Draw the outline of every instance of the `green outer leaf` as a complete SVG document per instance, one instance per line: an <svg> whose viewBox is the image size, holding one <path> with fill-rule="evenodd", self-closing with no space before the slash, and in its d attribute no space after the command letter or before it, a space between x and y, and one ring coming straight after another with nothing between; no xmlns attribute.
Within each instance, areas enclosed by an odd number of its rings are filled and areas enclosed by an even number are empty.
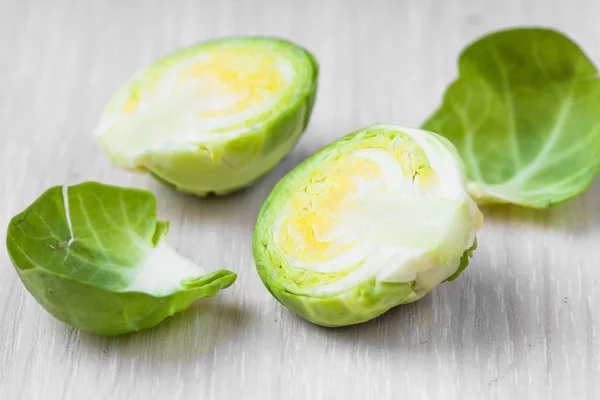
<svg viewBox="0 0 600 400"><path fill-rule="evenodd" d="M470 248L465 251L461 257L459 267L455 273L445 280L448 282L451 282L458 278L467 267L469 263L469 258L472 258L475 250L477 249L478 245L477 239L475 239L473 244Z"/></svg>
<svg viewBox="0 0 600 400"><path fill-rule="evenodd" d="M186 310L192 302L200 298L216 295L219 291L232 285L236 278L236 274L225 270L216 271L203 277L202 285L196 288L182 290L166 296L155 296L139 292L115 292L96 287L82 282L63 277L37 269L21 271L16 269L26 288L43 308L55 318L72 326L100 335L107 335L111 336L135 332L156 326L166 318L176 313Z"/></svg>
<svg viewBox="0 0 600 400"><path fill-rule="evenodd" d="M184 149L154 149L146 151L132 160L128 154L131 149L139 147L134 132L129 132L133 127L118 125L98 135L98 139L114 165L124 168L132 168L149 172L160 181L180 191L201 196L211 193L223 195L250 185L274 168L293 148L307 127L315 102L318 84L319 66L317 60L309 51L283 39L267 37L234 37L200 43L175 52L139 72L121 87L110 100L103 113L103 119L114 115L124 98L135 88L138 81L153 70L164 67L211 47L222 46L243 42L249 46L268 45L276 49L281 56L295 57L305 70L295 88L277 103L275 107L260 114L253 116L242 125L226 128L232 130L244 128L245 132L239 136L229 137L224 133L214 133L215 138L209 141L194 143L196 150ZM169 129L170 123L163 119L159 122ZM148 123L154 124L157 118L152 116Z"/></svg>
<svg viewBox="0 0 600 400"><path fill-rule="evenodd" d="M459 77L447 90L441 107L423 124L423 128L442 134L452 141L459 151L467 167L470 191L479 203L512 203L535 208L544 208L576 196L588 187L600 169L600 78L595 67L575 43L558 32L540 28L518 28L492 33L469 45L462 53L459 60Z"/></svg>
<svg viewBox="0 0 600 400"><path fill-rule="evenodd" d="M103 335L115 335L137 331L154 326L170 315L186 309L191 302L201 297L211 296L235 282L236 274L222 269L205 276L198 266L199 275L185 277L178 287L173 287L160 293L148 293L130 290L135 271L161 242L168 230L168 223L156 221L156 200L151 193L143 190L115 187L92 182L67 187L67 202L63 197L63 188L57 186L47 190L23 212L15 216L9 224L6 243L9 256L25 287L46 310L57 319L84 330ZM172 268L184 258L177 255L166 268ZM64 209L68 204L68 214Z"/></svg>
<svg viewBox="0 0 600 400"><path fill-rule="evenodd" d="M274 296L279 302L310 322L326 327L341 327L366 322L386 312L397 305L410 302L418 298L413 289L412 282L398 283L392 283L377 281L374 277L359 285L349 288L345 291L332 296L323 297L305 296L289 292L277 285L273 285L273 280L268 284L263 280Z"/></svg>

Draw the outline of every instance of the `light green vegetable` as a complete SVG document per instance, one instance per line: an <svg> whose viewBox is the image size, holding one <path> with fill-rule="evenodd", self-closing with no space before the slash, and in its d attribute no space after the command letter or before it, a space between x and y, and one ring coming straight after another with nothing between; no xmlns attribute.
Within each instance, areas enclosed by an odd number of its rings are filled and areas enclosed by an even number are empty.
<svg viewBox="0 0 600 400"><path fill-rule="evenodd" d="M132 77L111 98L104 111L96 132L97 138L116 167L146 171L181 191L201 195L209 193L224 194L249 185L274 167L294 146L307 126L316 96L318 72L318 63L309 52L288 41L263 37L236 37L205 42L175 52L155 62Z"/></svg>
<svg viewBox="0 0 600 400"><path fill-rule="evenodd" d="M214 295L234 282L237 275L224 269L208 274L191 261L179 255L164 240L169 222L156 221L156 198L148 191L115 187L92 182L72 186L54 187L44 193L24 211L13 218L8 228L7 241L8 253L25 287L46 310L57 319L84 330L103 335L115 335L137 331L154 326L170 315L185 310L195 299Z"/></svg>
<svg viewBox="0 0 600 400"><path fill-rule="evenodd" d="M278 183L267 199L259 215L254 234L253 253L259 275L271 293L283 304L301 316L316 324L333 327L360 323L376 317L397 305L418 300L443 281L455 279L467 265L469 257L476 246L475 236L482 223L482 216L475 203L467 193L464 166L454 146L442 137L430 132L391 125L378 124L359 130L323 148L293 170Z"/></svg>
<svg viewBox="0 0 600 400"><path fill-rule="evenodd" d="M481 203L512 203L535 208L547 207L574 197L586 189L600 169L600 78L597 70L576 44L558 32L549 29L527 28L496 32L484 37L467 47L460 56L458 78L447 90L441 107L424 123L423 128L440 133L452 141L466 162L470 193Z"/></svg>

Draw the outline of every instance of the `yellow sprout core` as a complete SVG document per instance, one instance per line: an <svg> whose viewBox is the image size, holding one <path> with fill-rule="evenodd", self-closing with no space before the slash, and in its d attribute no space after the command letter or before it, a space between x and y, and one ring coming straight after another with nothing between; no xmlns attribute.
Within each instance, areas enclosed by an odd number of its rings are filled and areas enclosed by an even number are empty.
<svg viewBox="0 0 600 400"><path fill-rule="evenodd" d="M306 264L321 263L337 257L358 245L363 233L358 225L353 225L354 217L373 211L373 199L389 199L392 206L397 196L426 195L437 192L438 186L438 177L431 168L421 148L408 135L398 134L391 138L385 135L379 135L369 139L367 143L359 142L354 149L352 144L348 144L344 153L332 154L326 159L324 167L311 171L304 187L300 188L288 202L287 207L289 211L284 214L278 236L278 247L289 257Z"/></svg>
<svg viewBox="0 0 600 400"><path fill-rule="evenodd" d="M229 46L213 48L206 52L200 53L184 63L177 64L167 63L158 64L135 84L121 109L121 114L125 116L133 115L139 112L141 104L147 101L152 103L159 99L194 99L195 118L202 119L225 117L258 107L276 96L287 83L282 70L286 68L277 58L275 53L262 49L248 48L242 45L231 45Z"/></svg>

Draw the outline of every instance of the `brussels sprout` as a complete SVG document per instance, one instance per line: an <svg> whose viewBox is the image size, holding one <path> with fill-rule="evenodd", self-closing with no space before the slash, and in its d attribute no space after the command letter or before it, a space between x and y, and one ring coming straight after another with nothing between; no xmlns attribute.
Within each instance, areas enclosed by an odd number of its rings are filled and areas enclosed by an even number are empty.
<svg viewBox="0 0 600 400"><path fill-rule="evenodd" d="M7 241L8 253L25 287L46 310L57 319L84 330L103 335L115 335L142 330L156 325L167 317L185 309L196 299L214 295L234 282L237 275L225 269L207 274L193 262L181 256L164 241L169 222L156 221L156 198L148 191L115 187L92 182L78 185L50 188L24 211L13 218L8 228Z"/></svg>
<svg viewBox="0 0 600 400"><path fill-rule="evenodd" d="M597 69L580 48L568 38L556 31L539 28L517 28L491 33L470 44L462 53L459 60L459 77L446 91L442 105L423 125L424 129L432 130L448 138L459 150L466 163L469 191L479 203L510 203L533 208L545 208L577 196L588 187L600 170L600 79Z"/></svg>
<svg viewBox="0 0 600 400"><path fill-rule="evenodd" d="M285 40L262 37L238 37L210 41L177 51L155 62L136 74L115 93L106 106L96 132L97 138L116 167L150 172L154 176L181 191L201 196L209 193L224 194L249 185L274 167L294 146L307 126L316 95L318 71L318 63L309 52Z"/></svg>
<svg viewBox="0 0 600 400"><path fill-rule="evenodd" d="M254 234L253 251L258 273L270 292L283 304L304 318L319 325L331 327L360 323L376 317L397 305L418 300L443 281L455 279L467 265L469 257L476 246L476 234L482 223L482 215L474 202L467 193L464 166L455 148L448 140L431 132L392 125L378 124L357 131L328 145L303 162L280 181L267 199L259 215Z"/></svg>

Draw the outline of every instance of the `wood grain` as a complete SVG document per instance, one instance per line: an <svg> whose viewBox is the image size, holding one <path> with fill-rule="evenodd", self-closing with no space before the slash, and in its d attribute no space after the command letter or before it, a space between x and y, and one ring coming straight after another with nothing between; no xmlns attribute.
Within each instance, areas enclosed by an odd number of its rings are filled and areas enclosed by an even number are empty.
<svg viewBox="0 0 600 400"><path fill-rule="evenodd" d="M171 221L170 240L181 252L209 268L226 267L239 272L239 280L232 288L151 330L125 337L101 338L71 328L52 319L23 288L4 250L0 247L0 399L409 399L600 399L600 180L576 200L543 212L507 207L485 209L486 222L475 259L460 279L440 287L418 303L397 308L376 320L359 326L330 330L310 325L281 307L266 291L255 272L251 254L251 231L261 204L277 180L316 149L347 132L378 121L417 126L437 105L446 86L456 75L456 58L463 45L489 30L519 24L552 26L570 34L600 64L600 2L594 0L416 1L232 1L8 1L0 0L0 228L50 185L92 180L151 189L158 195L160 216ZM91 135L103 105L114 89L138 68L176 48L212 37L237 34L273 34L289 38L311 49L321 62L321 83L314 118L297 148L267 177L249 189L225 198L200 199L177 194L146 177L113 170Z"/></svg>

